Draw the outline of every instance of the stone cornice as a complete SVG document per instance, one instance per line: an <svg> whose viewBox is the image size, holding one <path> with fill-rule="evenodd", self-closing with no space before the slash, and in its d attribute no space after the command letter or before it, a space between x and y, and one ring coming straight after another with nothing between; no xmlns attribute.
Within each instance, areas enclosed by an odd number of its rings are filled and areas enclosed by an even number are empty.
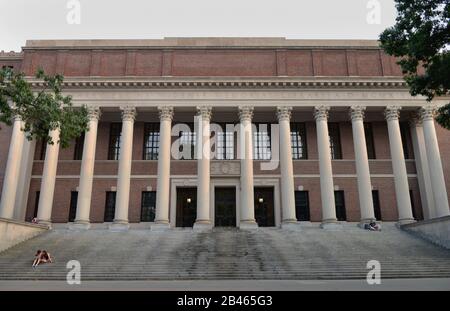
<svg viewBox="0 0 450 311"><path fill-rule="evenodd" d="M300 78L261 78L235 79L203 78L189 78L185 79L163 78L157 79L153 78L133 79L135 78L128 79L96 78L78 78L66 79L63 83L64 89L108 89L112 88L117 89L300 89L343 89L402 89L407 90L406 82L401 79L384 78L376 79L349 79L315 78L308 79ZM30 78L29 81L33 87L43 87L46 83Z"/></svg>

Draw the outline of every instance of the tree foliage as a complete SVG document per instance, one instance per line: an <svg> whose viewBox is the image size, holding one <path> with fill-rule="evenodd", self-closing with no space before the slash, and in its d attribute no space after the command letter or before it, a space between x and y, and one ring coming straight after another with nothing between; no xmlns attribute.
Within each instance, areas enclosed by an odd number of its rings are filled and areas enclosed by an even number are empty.
<svg viewBox="0 0 450 311"><path fill-rule="evenodd" d="M401 67L406 81L409 86L411 95L424 95L430 101L437 96L448 96L450 88L450 0L395 0L398 14L395 25L387 29L380 35L381 47L389 54L400 58L398 63ZM436 121L450 130L450 104L440 108Z"/></svg>
<svg viewBox="0 0 450 311"><path fill-rule="evenodd" d="M14 116L20 116L24 123L22 130L25 132L28 139L42 139L52 144L54 143L49 135L49 131L60 127L60 145L64 148L68 146L72 140L81 135L87 128L88 119L87 115L87 111L85 107L73 107L71 96L64 96L62 93L63 75L50 76L45 74L43 70L39 69L36 74L36 79L43 81L43 86L39 88L33 88L22 73L15 73L9 68L3 68L0 72L0 121L11 126Z"/></svg>

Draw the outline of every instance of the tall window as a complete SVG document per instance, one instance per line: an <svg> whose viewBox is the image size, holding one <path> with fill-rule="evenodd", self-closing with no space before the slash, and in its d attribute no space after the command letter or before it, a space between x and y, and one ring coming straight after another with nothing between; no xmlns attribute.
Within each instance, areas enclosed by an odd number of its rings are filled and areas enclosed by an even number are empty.
<svg viewBox="0 0 450 311"><path fill-rule="evenodd" d="M292 157L294 160L303 159L307 159L307 151L306 134L306 130L305 123L291 123L291 139Z"/></svg>
<svg viewBox="0 0 450 311"><path fill-rule="evenodd" d="M226 124L219 124L221 131L215 132L216 154L216 159L223 160L227 160L234 159L235 155L234 149L235 147L234 141L235 137L234 132L234 124L228 124L228 129Z"/></svg>
<svg viewBox="0 0 450 311"><path fill-rule="evenodd" d="M367 151L368 159L374 159L376 158L375 154L375 150L372 125L371 123L364 123L364 128L365 136Z"/></svg>
<svg viewBox="0 0 450 311"><path fill-rule="evenodd" d="M159 123L145 123L144 130L144 137L143 160L158 160L159 144L160 140Z"/></svg>
<svg viewBox="0 0 450 311"><path fill-rule="evenodd" d="M104 222L112 222L114 219L115 214L116 196L116 192L114 191L107 191L106 194L105 209L104 218Z"/></svg>
<svg viewBox="0 0 450 311"><path fill-rule="evenodd" d="M76 138L75 142L74 155L74 160L82 160L83 148L84 147L85 133L83 132L80 136Z"/></svg>
<svg viewBox="0 0 450 311"><path fill-rule="evenodd" d="M143 193L142 191L141 210L141 221L144 222L153 222L155 218L156 195L156 191L144 191Z"/></svg>
<svg viewBox="0 0 450 311"><path fill-rule="evenodd" d="M296 217L298 221L310 221L309 197L308 191L295 191L295 201L296 213Z"/></svg>
<svg viewBox="0 0 450 311"><path fill-rule="evenodd" d="M376 220L381 221L382 219L380 203L379 196L379 191L377 190L372 190L372 194L374 210L374 213Z"/></svg>
<svg viewBox="0 0 450 311"><path fill-rule="evenodd" d="M334 191L335 196L335 200L336 216L338 221L346 221L346 213L345 204L344 191Z"/></svg>
<svg viewBox="0 0 450 311"><path fill-rule="evenodd" d="M76 217L76 212L78 196L78 191L71 191L70 207L69 212L69 217L68 221L73 223Z"/></svg>
<svg viewBox="0 0 450 311"><path fill-rule="evenodd" d="M254 152L253 156L255 160L271 160L271 133L270 124L264 123L260 124L255 124L256 128L253 134L253 140Z"/></svg>
<svg viewBox="0 0 450 311"><path fill-rule="evenodd" d="M119 160L120 148L121 132L122 128L122 124L120 123L111 123L110 128L110 136L109 145L108 160Z"/></svg>
<svg viewBox="0 0 450 311"><path fill-rule="evenodd" d="M340 138L339 123L328 123L329 136L331 152L331 158L334 159L342 159L341 144Z"/></svg>
<svg viewBox="0 0 450 311"><path fill-rule="evenodd" d="M41 140L41 147L39 156L39 160L45 160L45 156L47 144L46 140L42 139L44 140Z"/></svg>
<svg viewBox="0 0 450 311"><path fill-rule="evenodd" d="M410 131L409 133L410 128L408 122L400 122L400 128L402 143L402 145L404 153L404 158L406 159L410 159L411 153L408 147L408 140L410 137Z"/></svg>
<svg viewBox="0 0 450 311"><path fill-rule="evenodd" d="M181 153L182 151L185 156L181 157L181 159L195 159L196 134L194 128L194 123L187 123L189 130L180 131L179 137L180 147L180 151ZM190 150L190 154L186 154L186 150Z"/></svg>

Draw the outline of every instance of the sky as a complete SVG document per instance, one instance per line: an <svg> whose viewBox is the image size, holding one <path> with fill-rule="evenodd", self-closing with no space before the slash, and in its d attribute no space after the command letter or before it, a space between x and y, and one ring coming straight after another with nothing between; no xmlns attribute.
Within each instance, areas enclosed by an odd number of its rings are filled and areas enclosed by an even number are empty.
<svg viewBox="0 0 450 311"><path fill-rule="evenodd" d="M379 34L386 28L394 24L396 11L393 0L213 0L55 0L0 0L0 50L11 51L20 51L26 40L37 39L155 39L167 37L285 37L289 39L377 39Z"/></svg>

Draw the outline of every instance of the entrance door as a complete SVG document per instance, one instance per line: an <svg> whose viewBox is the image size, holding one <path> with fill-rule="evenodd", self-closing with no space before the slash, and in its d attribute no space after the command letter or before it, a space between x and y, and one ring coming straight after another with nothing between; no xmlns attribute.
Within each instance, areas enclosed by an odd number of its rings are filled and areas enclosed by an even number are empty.
<svg viewBox="0 0 450 311"><path fill-rule="evenodd" d="M215 188L215 226L234 227L236 226L236 191L234 187L228 187L226 188Z"/></svg>
<svg viewBox="0 0 450 311"><path fill-rule="evenodd" d="M273 191L274 191L272 187L255 187L254 190L255 217L258 226L262 227L275 226L274 207L274 195Z"/></svg>
<svg viewBox="0 0 450 311"><path fill-rule="evenodd" d="M193 227L194 223L196 219L197 201L197 188L177 188L177 199L176 222L176 227Z"/></svg>

